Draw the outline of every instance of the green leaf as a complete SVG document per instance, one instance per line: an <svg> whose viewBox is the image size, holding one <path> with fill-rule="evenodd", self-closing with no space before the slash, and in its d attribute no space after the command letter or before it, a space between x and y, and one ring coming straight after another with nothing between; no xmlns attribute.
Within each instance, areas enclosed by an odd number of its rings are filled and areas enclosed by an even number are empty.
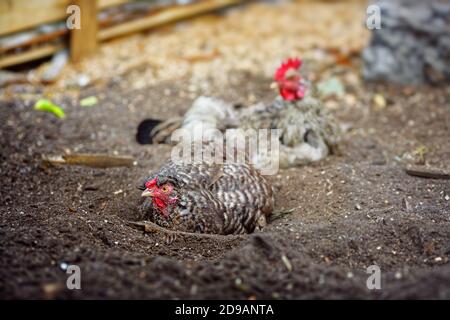
<svg viewBox="0 0 450 320"><path fill-rule="evenodd" d="M341 81L336 77L332 77L328 79L323 81L321 81L318 85L318 90L321 96L324 97L335 96L340 97L344 95L345 93L345 89Z"/></svg>
<svg viewBox="0 0 450 320"><path fill-rule="evenodd" d="M90 96L85 98L80 101L80 105L83 107L89 107L93 106L97 104L98 100L95 96Z"/></svg>
<svg viewBox="0 0 450 320"><path fill-rule="evenodd" d="M65 118L65 114L64 110L60 107L54 104L50 101L45 99L39 99L35 104L34 109L39 111L43 111L52 113L57 117L62 119Z"/></svg>

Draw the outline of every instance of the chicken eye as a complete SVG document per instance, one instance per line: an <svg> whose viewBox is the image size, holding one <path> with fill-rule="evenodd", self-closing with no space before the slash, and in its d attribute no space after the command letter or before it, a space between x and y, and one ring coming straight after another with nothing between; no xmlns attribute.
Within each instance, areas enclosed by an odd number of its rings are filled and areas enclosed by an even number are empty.
<svg viewBox="0 0 450 320"><path fill-rule="evenodd" d="M161 189L164 193L166 193L170 192L171 189L169 185L166 184L162 186Z"/></svg>

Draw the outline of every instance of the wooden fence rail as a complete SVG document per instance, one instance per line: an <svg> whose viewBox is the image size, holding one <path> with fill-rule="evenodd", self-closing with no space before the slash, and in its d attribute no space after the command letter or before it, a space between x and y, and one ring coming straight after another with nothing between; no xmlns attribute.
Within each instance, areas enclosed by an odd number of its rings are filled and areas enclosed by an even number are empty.
<svg viewBox="0 0 450 320"><path fill-rule="evenodd" d="M67 16L66 10L69 5L74 4L74 1L70 0L0 0L0 36L35 27L47 23L64 20ZM94 2L100 10L105 8L130 2L133 0L91 0L88 2Z"/></svg>
<svg viewBox="0 0 450 320"><path fill-rule="evenodd" d="M132 0L0 0L0 37L19 31L32 28L42 24L64 20L69 16L66 11L68 6L74 4L80 6L81 16L81 29L70 30L70 40L69 44L72 61L79 61L97 50L99 42L170 23L197 15L243 2L247 0L202 0L183 5L174 5L157 10L153 13L140 18L104 28L99 28L97 13L102 9L113 6L133 2ZM15 51L10 48L0 48L0 68L7 67L49 56L64 48L64 44L47 43L45 37L41 37L42 41L37 43L29 41L32 45L30 49L16 53L4 53L8 51ZM56 39L64 36L68 33L67 29L63 29L60 35L56 35Z"/></svg>

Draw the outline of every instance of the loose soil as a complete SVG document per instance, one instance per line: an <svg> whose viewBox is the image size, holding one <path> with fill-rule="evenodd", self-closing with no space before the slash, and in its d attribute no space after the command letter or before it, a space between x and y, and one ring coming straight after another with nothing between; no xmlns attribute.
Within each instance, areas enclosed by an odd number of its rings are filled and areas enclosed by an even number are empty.
<svg viewBox="0 0 450 320"><path fill-rule="evenodd" d="M366 87L367 96L379 91L390 92L390 105L380 112L370 107L337 109L336 116L351 127L345 136L338 153L319 163L280 171L278 175L268 177L276 187L276 211L297 207L294 212L272 222L264 231L237 239L219 238L213 241L179 237L168 246L161 234L147 234L126 224L141 219L136 208L140 201L140 192L136 187L141 178L164 163L171 153L167 145L138 145L134 136L137 125L145 117L167 117L180 114L190 106L189 99L164 95L167 87L174 91L182 90L184 81L132 91L113 83L85 90L82 94L104 96L99 105L89 108L80 108L75 101L67 100L68 118L62 121L49 114L40 113L18 100L1 103L1 194L0 297L5 298L235 298L243 299L286 298L450 298L450 200L450 184L448 180L433 180L408 176L404 171L401 156L422 145L427 147L426 162L445 168L450 158L450 117L448 89L419 88L412 93L381 87ZM70 166L45 168L41 164L41 154L62 153L68 149L72 151L117 153L136 156L138 164L131 168L96 169ZM218 96L235 102L250 89L260 100L270 100L273 94L266 89L268 79L246 79L243 83L218 92ZM82 271L82 290L65 290L66 275L63 264L78 264ZM370 291L366 286L366 267L375 264L381 267L383 289Z"/></svg>
<svg viewBox="0 0 450 320"><path fill-rule="evenodd" d="M181 236L166 245L163 234L147 234L127 223L141 220L137 208L141 200L137 187L142 178L163 164L170 156L170 145L139 145L135 140L136 127L145 118L166 118L184 114L196 96L203 94L213 95L229 102L249 106L249 100L270 102L276 95L269 87L272 79L259 69L219 72L229 81L225 84L207 77L220 67L220 57L209 56L190 62L206 73L204 77L195 76L204 85L193 88L189 74L169 80L146 82L148 74L158 74L144 60L122 73L99 67L103 79L74 93L70 86L51 99L66 109L67 116L64 120L32 109L36 98L49 95L52 88L25 84L11 86L0 92L0 160L0 298L75 299L99 298L269 299L357 298L362 299L450 299L450 181L420 178L407 175L403 168L407 162L424 162L433 166L450 169L450 88L402 88L364 84L358 78L358 58L352 53L338 57L346 67L306 65L311 80L337 73L346 86L346 97L326 101L326 106L347 129L337 152L321 162L284 170L269 178L276 188L276 211L296 209L271 223L261 232L245 236L203 239ZM40 158L45 154L62 154L69 151L130 155L136 157L137 165L129 168L96 169L72 166L44 167ZM75 264L81 267L81 290L67 290L65 266ZM381 290L369 290L366 285L367 267L375 264L381 268ZM268 54L267 63L276 66L278 53L272 57L269 48L243 54L249 61L260 54ZM126 40L121 52L123 61L140 54ZM98 105L86 108L80 107L78 99L92 95L98 98ZM374 94L381 94L387 101L386 106L373 104ZM280 34L274 34L280 41L259 40L262 46L272 41L282 53ZM141 44L143 39L134 37L130 41ZM172 31L162 30L161 38ZM105 52L114 52L113 47L106 47ZM273 31L265 28L266 38ZM71 67L71 77L78 72ZM148 47L158 44L150 41Z"/></svg>

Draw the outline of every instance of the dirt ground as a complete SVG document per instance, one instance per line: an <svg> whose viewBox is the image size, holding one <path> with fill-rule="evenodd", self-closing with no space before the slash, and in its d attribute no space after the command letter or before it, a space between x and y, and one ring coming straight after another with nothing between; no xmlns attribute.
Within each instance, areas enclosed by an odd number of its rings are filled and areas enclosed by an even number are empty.
<svg viewBox="0 0 450 320"><path fill-rule="evenodd" d="M45 88L34 85L15 85L8 88L8 98L0 102L1 209L0 214L0 297L4 299L23 298L65 298L272 299L337 299L346 298L369 299L450 299L450 181L411 177L402 170L406 162L420 161L417 150L426 149L423 161L434 166L450 168L450 88L396 88L380 85L359 85L357 89L348 88L354 99L328 104L334 115L348 128L338 152L320 163L284 170L269 178L276 187L276 211L295 208L294 212L272 222L261 232L239 238L227 237L211 241L180 237L168 246L160 234L147 234L126 224L139 219L137 209L141 193L136 187L141 179L164 163L170 154L170 147L165 145L140 146L135 140L135 132L139 122L146 118L163 118L183 114L195 97L187 92L188 77L135 88L129 85L147 72L138 68L126 75L81 89L79 97L94 95L100 99L98 105L88 108L79 107L79 99L64 93L55 100L66 108L67 118L61 121L50 114L34 111L32 99L22 98L27 95L39 95ZM95 169L71 166L44 168L41 164L41 155L67 152L103 152L136 156L137 165L130 168ZM230 102L248 105L247 96L252 92L252 99L270 101L276 94L269 89L271 78L235 71L232 83L226 86L210 86L206 93L199 89L196 94L211 93ZM65 286L67 277L63 264L75 264L81 267L81 290L68 290ZM368 290L366 268L374 263L382 269L381 290ZM371 97L380 92L387 98L386 108L376 108Z"/></svg>

